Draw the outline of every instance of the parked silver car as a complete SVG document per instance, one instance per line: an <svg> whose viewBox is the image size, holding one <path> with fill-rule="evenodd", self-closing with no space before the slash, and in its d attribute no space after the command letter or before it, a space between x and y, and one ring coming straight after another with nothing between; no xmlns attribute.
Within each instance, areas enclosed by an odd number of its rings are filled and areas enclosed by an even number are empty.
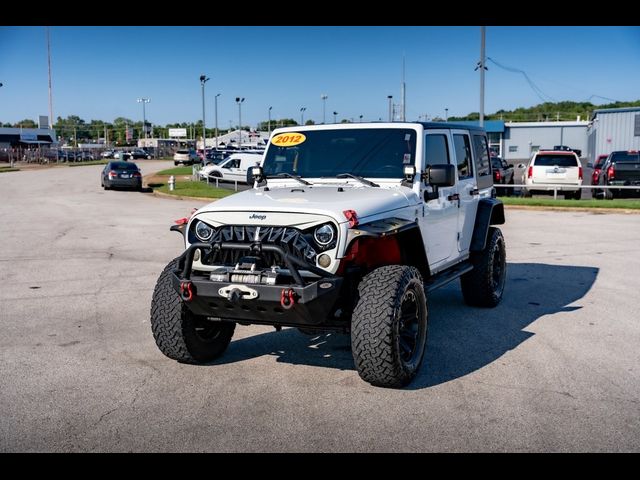
<svg viewBox="0 0 640 480"><path fill-rule="evenodd" d="M181 149L176 151L173 158L174 160L174 165L178 165L181 163L185 165L191 165L195 163L201 163L201 160L197 153L195 149Z"/></svg>

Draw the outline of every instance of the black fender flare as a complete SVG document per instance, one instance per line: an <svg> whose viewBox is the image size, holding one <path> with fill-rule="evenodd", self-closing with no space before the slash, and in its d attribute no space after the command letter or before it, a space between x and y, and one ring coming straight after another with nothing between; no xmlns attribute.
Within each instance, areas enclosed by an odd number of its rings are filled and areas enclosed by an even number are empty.
<svg viewBox="0 0 640 480"><path fill-rule="evenodd" d="M359 225L349 230L345 249L345 253L348 251L351 245L356 239L363 238L382 238L392 236L396 236L401 244L401 252L404 262L409 265L417 267L425 279L430 276L430 272L427 254L419 225L416 221L403 219L396 217L392 217L371 222Z"/></svg>
<svg viewBox="0 0 640 480"><path fill-rule="evenodd" d="M499 225L505 223L504 208L503 202L495 198L484 198L479 200L478 207L475 220L474 229L470 246L470 252L476 252L481 251L485 248L490 225Z"/></svg>

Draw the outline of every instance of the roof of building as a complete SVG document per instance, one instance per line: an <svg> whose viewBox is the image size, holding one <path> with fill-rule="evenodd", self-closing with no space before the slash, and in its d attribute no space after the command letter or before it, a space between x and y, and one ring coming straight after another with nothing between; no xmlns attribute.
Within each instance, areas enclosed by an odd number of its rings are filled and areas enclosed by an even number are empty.
<svg viewBox="0 0 640 480"><path fill-rule="evenodd" d="M587 127L590 122L586 120L580 121L551 121L529 122L507 122L506 126L510 128L525 127L569 127L573 126L582 127Z"/></svg>
<svg viewBox="0 0 640 480"><path fill-rule="evenodd" d="M502 120L484 120L484 128L487 133L500 133L504 132L505 128L505 122ZM448 124L453 123L465 126L465 127L472 126L479 126L479 120L475 120L473 121L462 121L448 122Z"/></svg>
<svg viewBox="0 0 640 480"><path fill-rule="evenodd" d="M594 110L593 114L591 118L592 120L596 117L599 112L601 114L606 113L617 113L632 112L636 112L636 111L640 112L640 107L622 107L620 108L612 108L598 109Z"/></svg>

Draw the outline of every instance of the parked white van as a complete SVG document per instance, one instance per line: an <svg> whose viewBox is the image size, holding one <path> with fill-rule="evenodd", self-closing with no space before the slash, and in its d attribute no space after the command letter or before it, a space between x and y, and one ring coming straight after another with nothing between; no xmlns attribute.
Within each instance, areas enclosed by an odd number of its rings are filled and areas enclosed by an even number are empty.
<svg viewBox="0 0 640 480"><path fill-rule="evenodd" d="M247 179L247 170L252 166L257 165L261 162L263 153L244 153L234 153L217 165L210 165L200 170L200 177L204 179L209 178L217 178L228 181L236 181L246 183Z"/></svg>

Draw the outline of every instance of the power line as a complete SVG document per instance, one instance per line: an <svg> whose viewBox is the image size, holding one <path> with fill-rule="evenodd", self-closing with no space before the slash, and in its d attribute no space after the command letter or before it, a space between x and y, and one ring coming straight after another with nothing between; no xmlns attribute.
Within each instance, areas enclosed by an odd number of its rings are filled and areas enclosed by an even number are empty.
<svg viewBox="0 0 640 480"><path fill-rule="evenodd" d="M518 73L522 74L529 85L539 98L544 102L552 101L553 102L557 102L554 98L546 94L535 84L524 70L519 69L512 67L508 67L499 63L492 58L487 56L487 59L500 68L513 73ZM547 97L546 99L543 97Z"/></svg>

